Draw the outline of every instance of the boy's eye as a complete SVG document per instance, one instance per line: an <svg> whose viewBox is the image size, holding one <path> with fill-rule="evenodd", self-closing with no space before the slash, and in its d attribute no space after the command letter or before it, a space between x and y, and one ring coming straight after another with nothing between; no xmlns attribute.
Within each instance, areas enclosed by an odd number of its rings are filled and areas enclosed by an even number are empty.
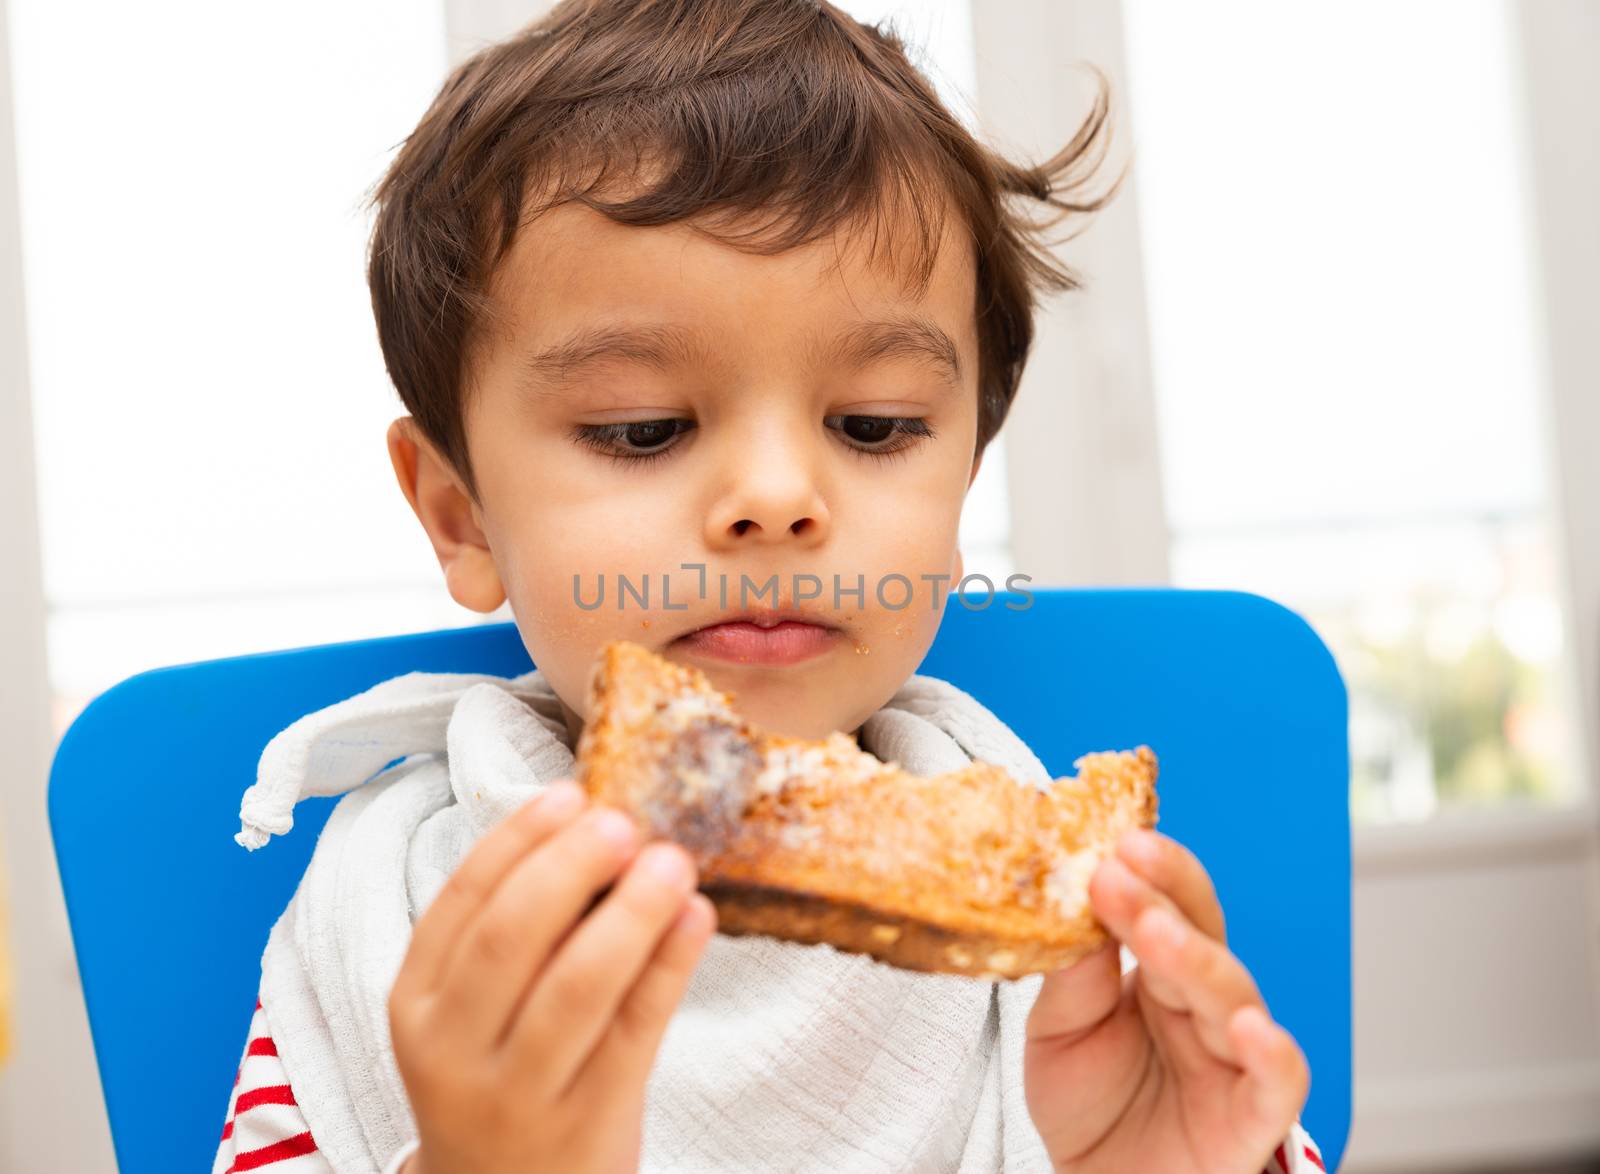
<svg viewBox="0 0 1600 1174"><path fill-rule="evenodd" d="M867 455L882 456L900 452L934 435L932 427L922 418L846 415L826 418L825 424L841 432L854 450Z"/></svg>
<svg viewBox="0 0 1600 1174"><path fill-rule="evenodd" d="M678 431L677 425L687 421L668 420L646 421L626 424L621 426L621 438L628 447L638 449L654 449L666 444Z"/></svg>
<svg viewBox="0 0 1600 1174"><path fill-rule="evenodd" d="M676 436L697 427L692 419L668 418L658 420L574 426L573 436L578 442L616 460L632 464L664 457L671 449ZM825 417L824 424L843 436L851 450L865 455L882 457L898 453L934 435L932 427L922 418L844 415Z"/></svg>
<svg viewBox="0 0 1600 1174"><path fill-rule="evenodd" d="M895 422L892 418L860 416L847 416L843 418L842 431L852 439L863 443L875 445L895 435Z"/></svg>
<svg viewBox="0 0 1600 1174"><path fill-rule="evenodd" d="M574 438L583 444L621 461L634 462L651 460L665 455L676 435L696 427L693 420L679 418L594 425L577 425L574 430Z"/></svg>

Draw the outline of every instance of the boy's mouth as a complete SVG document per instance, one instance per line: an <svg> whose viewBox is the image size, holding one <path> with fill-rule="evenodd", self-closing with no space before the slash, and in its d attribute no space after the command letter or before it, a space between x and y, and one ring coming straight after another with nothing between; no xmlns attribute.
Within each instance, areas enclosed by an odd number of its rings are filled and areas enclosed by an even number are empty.
<svg viewBox="0 0 1600 1174"><path fill-rule="evenodd" d="M682 650L720 660L742 663L779 665L794 663L824 654L842 639L844 631L820 614L799 609L752 609L730 614L717 622L696 629L678 638L673 643Z"/></svg>

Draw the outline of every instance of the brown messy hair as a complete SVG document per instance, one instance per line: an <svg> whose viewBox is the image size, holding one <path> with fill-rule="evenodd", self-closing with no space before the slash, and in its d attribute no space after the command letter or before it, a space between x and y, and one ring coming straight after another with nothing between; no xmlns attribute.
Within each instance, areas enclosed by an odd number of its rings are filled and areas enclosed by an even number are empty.
<svg viewBox="0 0 1600 1174"><path fill-rule="evenodd" d="M1099 69L1094 105L1068 145L1037 166L1012 162L977 141L943 104L892 28L862 24L823 0L565 0L508 40L487 46L454 69L368 199L378 210L370 240L368 278L382 353L402 400L422 431L478 498L463 425L474 341L496 312L488 288L519 227L556 203L577 201L626 226L685 222L732 247L771 255L837 231L869 233L872 260L909 225L915 229L908 286L920 296L934 270L947 207L955 207L974 246L980 391L976 454L995 436L1010 408L1032 340L1037 293L1080 288L1079 275L1052 256L1042 232L1072 214L1095 212L1116 194L1122 175L1098 198L1083 194L1106 152L1109 86ZM1006 202L1016 195L1050 207L1055 214L1034 222Z"/></svg>

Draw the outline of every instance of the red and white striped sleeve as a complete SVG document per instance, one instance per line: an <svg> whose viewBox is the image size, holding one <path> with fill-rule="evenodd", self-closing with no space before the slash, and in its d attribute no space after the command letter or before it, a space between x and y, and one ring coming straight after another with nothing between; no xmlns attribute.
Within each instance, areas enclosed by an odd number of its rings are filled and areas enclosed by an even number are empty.
<svg viewBox="0 0 1600 1174"><path fill-rule="evenodd" d="M333 1174L332 1166L318 1147L296 1101L286 1071L278 1055L263 1005L258 997L230 1101L220 1143L211 1174L236 1174L263 1169L268 1174ZM396 1174L418 1145L415 1138L392 1156L381 1174Z"/></svg>
<svg viewBox="0 0 1600 1174"><path fill-rule="evenodd" d="M220 1143L211 1174L233 1174L262 1169L270 1174L333 1174L332 1167L319 1149L298 1106L274 1042L263 1006L258 998L232 1092Z"/></svg>
<svg viewBox="0 0 1600 1174"><path fill-rule="evenodd" d="M1297 1119L1292 1127L1289 1138L1277 1147L1263 1174L1325 1174L1326 1167L1319 1148Z"/></svg>

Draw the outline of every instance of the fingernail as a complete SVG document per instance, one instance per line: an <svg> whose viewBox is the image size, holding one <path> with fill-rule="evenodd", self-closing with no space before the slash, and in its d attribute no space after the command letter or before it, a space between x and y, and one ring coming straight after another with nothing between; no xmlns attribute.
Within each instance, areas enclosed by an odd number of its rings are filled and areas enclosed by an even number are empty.
<svg viewBox="0 0 1600 1174"><path fill-rule="evenodd" d="M602 837L620 846L631 844L634 836L634 825L632 820L622 812L611 807L601 811L596 818L596 829Z"/></svg>
<svg viewBox="0 0 1600 1174"><path fill-rule="evenodd" d="M1133 879L1133 875L1125 864L1115 856L1105 858L1099 867L1102 884L1108 884L1113 888L1121 890L1129 887Z"/></svg>
<svg viewBox="0 0 1600 1174"><path fill-rule="evenodd" d="M1139 863L1154 863L1156 855L1156 846L1152 838L1141 829L1132 829L1123 833L1118 841L1118 854Z"/></svg>
<svg viewBox="0 0 1600 1174"><path fill-rule="evenodd" d="M577 809L584 796L584 792L574 782L561 781L548 785L542 796L542 806L550 815L563 815Z"/></svg>
<svg viewBox="0 0 1600 1174"><path fill-rule="evenodd" d="M681 851L664 846L653 846L645 855L645 859L641 861L641 866L656 880L676 886L687 878L687 867Z"/></svg>

